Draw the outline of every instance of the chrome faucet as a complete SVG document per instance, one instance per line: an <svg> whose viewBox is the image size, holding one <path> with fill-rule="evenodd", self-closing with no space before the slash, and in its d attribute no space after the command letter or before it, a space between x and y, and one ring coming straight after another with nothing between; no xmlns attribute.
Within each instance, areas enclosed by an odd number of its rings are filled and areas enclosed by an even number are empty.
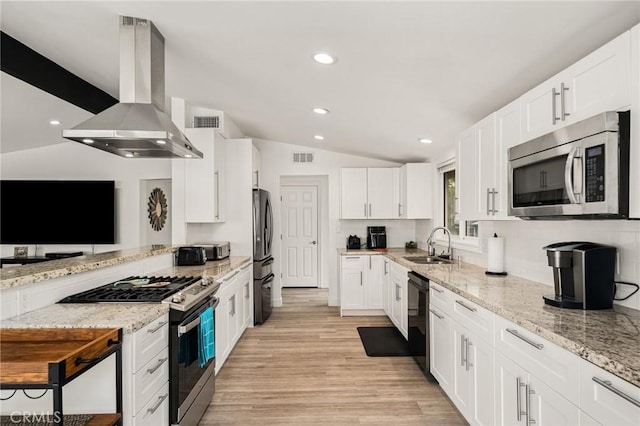
<svg viewBox="0 0 640 426"><path fill-rule="evenodd" d="M445 227L441 226L433 229L430 234L427 240L427 247L428 255L435 256L435 241L433 241L433 237L437 230L443 230L447 234L448 240L448 247L446 255L444 252L439 256L443 258L451 259L451 232Z"/></svg>

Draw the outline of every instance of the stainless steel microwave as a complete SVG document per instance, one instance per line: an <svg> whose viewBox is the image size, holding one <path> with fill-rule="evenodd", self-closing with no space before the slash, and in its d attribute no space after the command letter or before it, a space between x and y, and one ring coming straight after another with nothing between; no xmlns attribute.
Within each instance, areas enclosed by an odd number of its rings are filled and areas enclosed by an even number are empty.
<svg viewBox="0 0 640 426"><path fill-rule="evenodd" d="M508 149L509 215L529 219L562 219L624 218L628 217L629 201L630 112L605 112Z"/></svg>

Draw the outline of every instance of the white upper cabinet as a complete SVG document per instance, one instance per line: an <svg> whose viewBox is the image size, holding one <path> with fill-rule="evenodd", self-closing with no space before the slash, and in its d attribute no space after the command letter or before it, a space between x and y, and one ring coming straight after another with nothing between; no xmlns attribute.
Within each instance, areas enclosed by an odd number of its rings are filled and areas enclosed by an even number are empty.
<svg viewBox="0 0 640 426"><path fill-rule="evenodd" d="M640 218L640 23L631 29L631 92L632 96L631 115L631 129L630 176L629 182L630 182L629 216L636 219Z"/></svg>
<svg viewBox="0 0 640 426"><path fill-rule="evenodd" d="M526 141L605 111L624 109L631 104L630 45L631 32L627 31L613 40L533 89L522 96L522 139Z"/></svg>
<svg viewBox="0 0 640 426"><path fill-rule="evenodd" d="M494 191L492 195L492 217L495 219L516 219L512 216L508 216L508 205L509 201L508 190L508 149L522 142L521 135L521 99L517 99L499 110L495 114L495 123L496 125L494 166L495 172L493 185Z"/></svg>
<svg viewBox="0 0 640 426"><path fill-rule="evenodd" d="M225 222L225 202L226 198L225 183L226 141L221 137L215 135L215 129L207 128L185 128L185 134L197 149L203 152L203 159L190 160L185 162L185 222L202 223Z"/></svg>
<svg viewBox="0 0 640 426"><path fill-rule="evenodd" d="M480 188L478 178L480 172L479 155L479 148L478 125L474 126L462 133L458 139L457 145L456 164L456 197L458 200L458 216L463 219L480 219Z"/></svg>
<svg viewBox="0 0 640 426"><path fill-rule="evenodd" d="M386 219L397 218L398 194L398 168L341 168L341 219Z"/></svg>
<svg viewBox="0 0 640 426"><path fill-rule="evenodd" d="M432 168L430 163L409 163L400 167L399 172L399 192L398 217L405 219L427 219L432 217L432 202L431 197L432 175Z"/></svg>
<svg viewBox="0 0 640 426"><path fill-rule="evenodd" d="M253 188L260 188L261 170L261 154L255 145L252 144L252 184Z"/></svg>

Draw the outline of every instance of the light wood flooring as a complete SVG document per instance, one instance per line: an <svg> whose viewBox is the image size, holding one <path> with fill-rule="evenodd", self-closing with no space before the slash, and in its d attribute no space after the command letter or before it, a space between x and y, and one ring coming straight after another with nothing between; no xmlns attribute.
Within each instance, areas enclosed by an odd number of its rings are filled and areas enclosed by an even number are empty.
<svg viewBox="0 0 640 426"><path fill-rule="evenodd" d="M293 424L298 425L320 424L343 425L367 424L372 425L462 425L467 424L438 386L428 383L411 357L367 357L355 327L391 325L387 317L340 317L339 308L327 306L327 289L295 289L287 288L282 291L283 307L273 309L272 315L263 325L247 329L228 358L216 379L216 391L212 402L200 423L201 426L258 424L263 425Z"/></svg>

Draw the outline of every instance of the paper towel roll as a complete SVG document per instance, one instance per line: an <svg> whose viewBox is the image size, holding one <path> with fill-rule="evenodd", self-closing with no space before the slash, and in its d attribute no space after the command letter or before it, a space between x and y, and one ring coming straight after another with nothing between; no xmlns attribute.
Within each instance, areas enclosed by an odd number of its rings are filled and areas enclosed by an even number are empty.
<svg viewBox="0 0 640 426"><path fill-rule="evenodd" d="M500 273L504 272L504 239L500 237L492 237L488 239L488 250L487 271L491 273Z"/></svg>

